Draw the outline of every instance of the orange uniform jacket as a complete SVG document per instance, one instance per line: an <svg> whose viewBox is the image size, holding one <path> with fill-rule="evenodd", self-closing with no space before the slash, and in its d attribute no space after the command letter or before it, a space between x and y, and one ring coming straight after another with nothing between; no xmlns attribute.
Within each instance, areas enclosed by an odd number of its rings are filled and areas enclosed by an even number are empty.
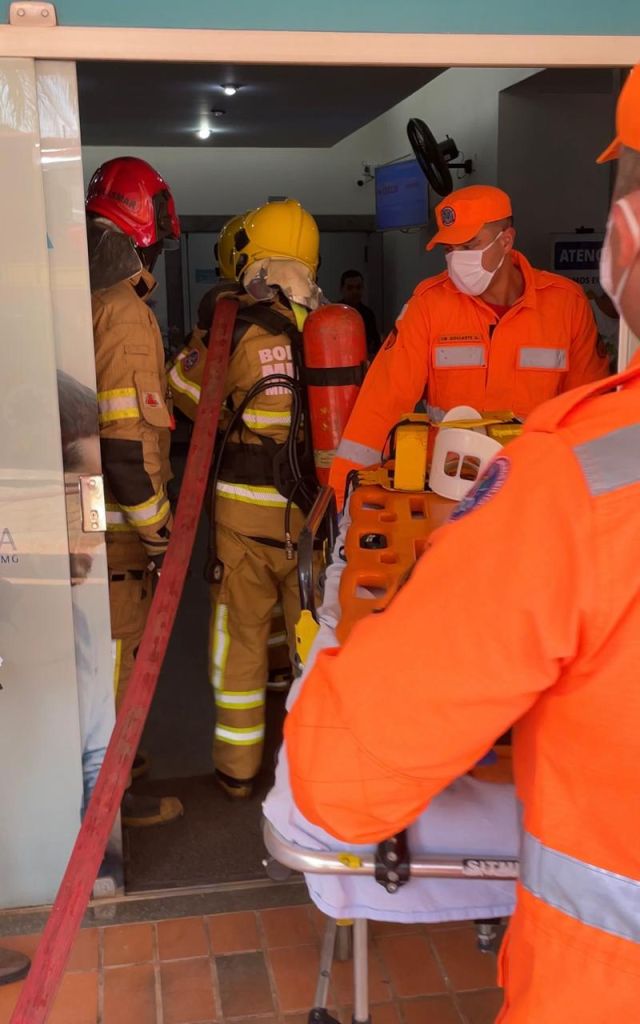
<svg viewBox="0 0 640 1024"><path fill-rule="evenodd" d="M637 1020L640 972L640 356L627 373L548 402L532 415L521 438L513 442L488 472L494 487L481 484L475 507L437 531L409 581L385 612L359 622L342 650L321 653L285 723L292 788L298 806L309 819L345 841L376 842L403 829L424 810L431 798L478 761L499 735L514 722L514 763L517 789L524 806L524 832L518 905L502 953L502 979L507 991L500 1021L510 1024L599 1024Z"/></svg>
<svg viewBox="0 0 640 1024"><path fill-rule="evenodd" d="M461 294L445 273L422 282L400 315L396 325L369 370L331 467L330 481L341 505L348 471L377 463L387 435L392 426L423 399L436 420L456 405L469 405L481 411L510 410L523 419L538 405L564 391L606 376L608 359L597 352L597 328L583 290L573 282L552 273L534 270L522 254L511 254L523 276L525 287L522 297L499 319L494 310L480 299Z"/></svg>

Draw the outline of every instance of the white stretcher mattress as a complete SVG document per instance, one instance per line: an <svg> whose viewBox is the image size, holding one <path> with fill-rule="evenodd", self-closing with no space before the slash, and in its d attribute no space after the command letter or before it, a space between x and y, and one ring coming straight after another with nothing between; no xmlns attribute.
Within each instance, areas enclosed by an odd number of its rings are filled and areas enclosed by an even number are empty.
<svg viewBox="0 0 640 1024"><path fill-rule="evenodd" d="M372 877L314 874L307 874L305 878L311 898L321 911L334 918L358 918L403 922L435 922L508 916L512 913L515 901L515 883L503 880L438 879L412 879L395 894L389 894ZM415 853L515 859L519 852L519 825L514 786L485 783L467 776L456 781L433 801L427 810L408 830L409 849ZM290 789L285 744L279 754L275 783L263 806L265 816L284 838L310 850L371 851L372 847L347 846L309 822L295 806ZM303 676L293 685L288 701L288 708L294 702L319 651L338 644L334 631L339 613L338 586L343 565L338 555L348 523L345 517L334 555L334 563L328 570L323 603L319 615L321 625Z"/></svg>

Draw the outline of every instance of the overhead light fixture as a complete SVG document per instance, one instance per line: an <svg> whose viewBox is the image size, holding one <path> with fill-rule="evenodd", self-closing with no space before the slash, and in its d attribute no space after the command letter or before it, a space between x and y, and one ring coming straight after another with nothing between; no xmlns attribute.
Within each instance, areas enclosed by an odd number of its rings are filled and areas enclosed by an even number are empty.
<svg viewBox="0 0 640 1024"><path fill-rule="evenodd" d="M226 110L225 110L221 108L211 108L211 113L217 118L223 117L226 113Z"/></svg>
<svg viewBox="0 0 640 1024"><path fill-rule="evenodd" d="M223 90L224 94L229 97L235 96L238 92L239 86L233 85L224 85Z"/></svg>
<svg viewBox="0 0 640 1024"><path fill-rule="evenodd" d="M209 127L203 125L196 133L198 138L202 140L207 140L211 135L211 131Z"/></svg>

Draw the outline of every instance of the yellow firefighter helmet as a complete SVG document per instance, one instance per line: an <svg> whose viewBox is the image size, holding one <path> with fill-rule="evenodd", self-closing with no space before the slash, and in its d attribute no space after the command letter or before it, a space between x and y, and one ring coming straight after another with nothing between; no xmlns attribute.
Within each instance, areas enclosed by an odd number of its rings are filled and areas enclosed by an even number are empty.
<svg viewBox="0 0 640 1024"><path fill-rule="evenodd" d="M227 221L220 230L214 250L217 263L217 272L219 277L231 281L236 279L234 263L234 244L236 232L240 229L247 214L245 213L240 215L236 215Z"/></svg>
<svg viewBox="0 0 640 1024"><path fill-rule="evenodd" d="M246 215L235 237L235 264L236 274L242 273L256 261L269 258L282 259L294 259L304 263L315 277L319 260L319 231L314 219L295 199L286 199L267 203Z"/></svg>

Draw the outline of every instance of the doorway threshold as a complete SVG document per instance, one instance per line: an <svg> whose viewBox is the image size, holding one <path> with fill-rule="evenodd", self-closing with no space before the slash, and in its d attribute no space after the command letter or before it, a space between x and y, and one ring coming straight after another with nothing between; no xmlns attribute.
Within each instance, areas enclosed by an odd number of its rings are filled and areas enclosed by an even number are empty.
<svg viewBox="0 0 640 1024"><path fill-rule="evenodd" d="M275 882L267 878L228 882L134 894L121 893L106 899L91 902L83 919L82 927L87 928L198 916L204 916L248 910L253 911L309 903L308 891L301 875L295 875L285 881ZM13 908L0 911L0 937L40 932L46 923L51 907Z"/></svg>

